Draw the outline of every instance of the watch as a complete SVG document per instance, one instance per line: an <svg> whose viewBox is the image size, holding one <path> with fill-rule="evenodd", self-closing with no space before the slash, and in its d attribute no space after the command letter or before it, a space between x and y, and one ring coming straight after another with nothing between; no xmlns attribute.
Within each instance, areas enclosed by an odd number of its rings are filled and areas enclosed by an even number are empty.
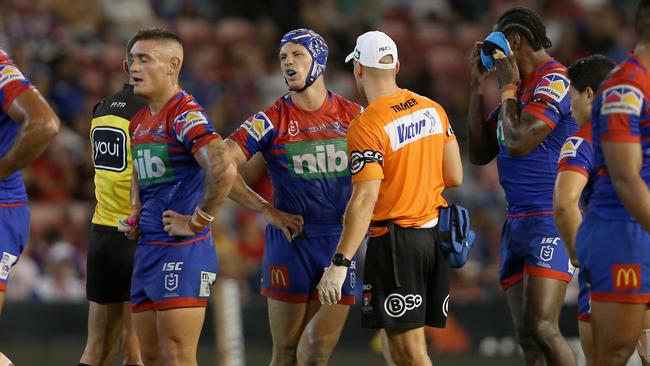
<svg viewBox="0 0 650 366"><path fill-rule="evenodd" d="M342 253L336 253L332 258L332 263L336 266L341 266L350 267L351 263L351 260L346 258Z"/></svg>

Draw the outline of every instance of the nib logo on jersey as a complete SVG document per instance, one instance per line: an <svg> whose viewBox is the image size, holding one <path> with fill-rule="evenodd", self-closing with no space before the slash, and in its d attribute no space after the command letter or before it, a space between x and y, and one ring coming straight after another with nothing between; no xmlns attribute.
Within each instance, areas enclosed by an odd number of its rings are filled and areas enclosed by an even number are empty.
<svg viewBox="0 0 650 366"><path fill-rule="evenodd" d="M174 179L174 172L168 156L168 150L166 144L143 144L135 146L132 153L133 157L134 167L137 171L139 184L145 185L169 181Z"/></svg>
<svg viewBox="0 0 650 366"><path fill-rule="evenodd" d="M309 179L328 178L346 176L350 174L348 167L347 147L347 143L344 138L337 139L321 140L286 144L286 153L289 169L294 176Z"/></svg>

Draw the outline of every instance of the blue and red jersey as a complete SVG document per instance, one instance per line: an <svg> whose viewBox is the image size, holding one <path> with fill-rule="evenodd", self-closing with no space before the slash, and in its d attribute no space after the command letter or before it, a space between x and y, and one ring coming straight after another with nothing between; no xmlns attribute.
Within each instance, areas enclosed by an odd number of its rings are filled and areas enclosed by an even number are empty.
<svg viewBox="0 0 650 366"><path fill-rule="evenodd" d="M192 96L181 90L156 114L152 115L149 106L145 107L132 118L130 126L133 165L137 174L141 209L139 226L142 236L141 243L150 244L178 244L195 242L210 235L209 228L191 237L171 237L163 230L162 213L167 210L172 210L184 215L192 215L204 192L204 171L192 155L211 141L219 137L203 109Z"/></svg>
<svg viewBox="0 0 650 366"><path fill-rule="evenodd" d="M12 146L20 128L19 124L11 119L8 114L9 109L13 101L23 92L33 87L31 83L23 74L17 66L0 47L0 156L4 156ZM24 184L20 172L15 172L5 179L0 181L0 204L23 203L27 202L27 197Z"/></svg>
<svg viewBox="0 0 650 366"><path fill-rule="evenodd" d="M522 111L546 123L552 130L548 137L531 153L524 157L513 157L507 152L502 124L501 107L497 107L489 116L488 123L495 127L499 146L497 161L500 181L506 196L508 216L519 216L552 213L552 199L554 184L557 173L557 163L561 148L567 138L578 129L570 110L569 81L566 67L551 58L538 66L522 80L517 90L517 100Z"/></svg>
<svg viewBox="0 0 650 366"><path fill-rule="evenodd" d="M650 115L648 110L650 98L650 74L636 56L632 55L617 66L599 88L592 106L592 116L595 163L598 179L595 185L593 197L590 203L589 210L602 218L621 220L633 220L617 194L608 173L602 149L602 142L640 143L641 147L643 160L640 176L650 187Z"/></svg>
<svg viewBox="0 0 650 366"><path fill-rule="evenodd" d="M582 203L587 206L593 192L593 186L595 181L594 156L592 144L592 127L591 122L587 122L575 133L567 139L561 150L558 165L558 173L562 171L573 171L584 175L588 180L587 184L583 190L582 195Z"/></svg>
<svg viewBox="0 0 650 366"><path fill-rule="evenodd" d="M342 225L342 217L351 193L351 177L348 165L348 157L346 136L349 122L359 115L362 107L334 93L328 91L326 100L319 109L312 111L302 110L293 104L289 94L280 98L271 106L251 116L229 138L239 145L249 160L258 151L264 155L275 192L275 207L286 212L302 215L305 224Z"/></svg>

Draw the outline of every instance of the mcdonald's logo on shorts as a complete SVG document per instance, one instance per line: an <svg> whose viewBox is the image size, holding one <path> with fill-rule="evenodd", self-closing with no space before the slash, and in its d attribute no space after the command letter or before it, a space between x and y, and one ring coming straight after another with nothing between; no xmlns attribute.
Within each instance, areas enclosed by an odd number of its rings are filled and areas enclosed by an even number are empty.
<svg viewBox="0 0 650 366"><path fill-rule="evenodd" d="M641 273L639 264L624 264L622 265L616 265L612 266L613 286L615 290L637 290L641 288Z"/></svg>
<svg viewBox="0 0 650 366"><path fill-rule="evenodd" d="M270 266L270 287L273 288L284 289L288 289L290 286L287 266Z"/></svg>

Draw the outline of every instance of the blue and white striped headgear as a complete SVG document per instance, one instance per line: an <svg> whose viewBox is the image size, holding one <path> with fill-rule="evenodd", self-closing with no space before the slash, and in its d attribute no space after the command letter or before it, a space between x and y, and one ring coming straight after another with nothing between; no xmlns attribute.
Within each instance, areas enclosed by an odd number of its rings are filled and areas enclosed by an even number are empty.
<svg viewBox="0 0 650 366"><path fill-rule="evenodd" d="M303 89L314 83L321 74L325 72L328 54L328 47L323 38L311 29L301 28L290 31L283 36L279 46L280 48L289 42L292 42L301 45L307 49L312 58L312 62L310 70Z"/></svg>

